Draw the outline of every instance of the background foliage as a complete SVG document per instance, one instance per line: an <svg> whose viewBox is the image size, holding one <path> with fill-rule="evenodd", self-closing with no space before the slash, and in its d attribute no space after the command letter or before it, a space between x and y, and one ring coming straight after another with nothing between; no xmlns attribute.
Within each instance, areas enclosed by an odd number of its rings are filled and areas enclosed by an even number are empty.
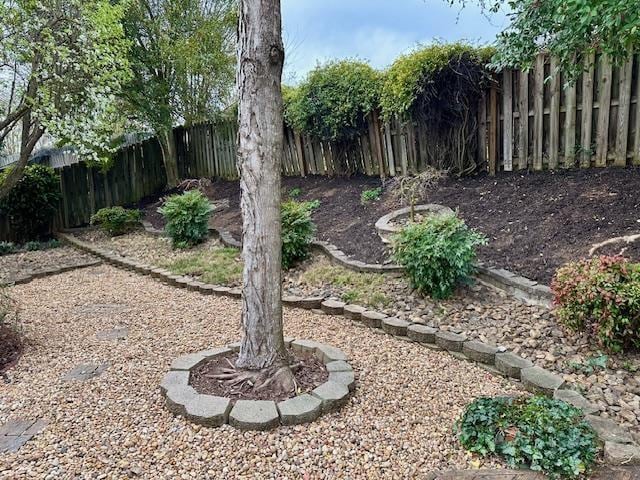
<svg viewBox="0 0 640 480"><path fill-rule="evenodd" d="M365 116L377 107L381 84L381 74L365 63L355 60L343 60L330 62L314 68L298 88L285 88L283 94L285 109L285 119L289 125L298 130L324 140L339 141L351 139L361 132L364 125Z"/></svg>

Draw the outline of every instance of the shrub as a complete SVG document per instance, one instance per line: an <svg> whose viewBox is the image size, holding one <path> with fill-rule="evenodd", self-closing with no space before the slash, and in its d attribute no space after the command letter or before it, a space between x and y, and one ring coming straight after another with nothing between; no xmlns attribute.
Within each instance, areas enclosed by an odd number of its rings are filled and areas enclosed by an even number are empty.
<svg viewBox="0 0 640 480"><path fill-rule="evenodd" d="M288 269L298 262L307 258L309 254L310 246L315 230L315 226L311 218L311 213L314 208L317 208L315 202L300 202L293 200L288 200L281 205L282 223L282 262L283 268Z"/></svg>
<svg viewBox="0 0 640 480"><path fill-rule="evenodd" d="M0 199L0 211L7 216L19 242L41 239L49 234L51 227L51 223L57 210L61 196L58 176L52 168L41 165L26 166L23 176L5 198ZM0 184L7 173L7 169L0 176Z"/></svg>
<svg viewBox="0 0 640 480"><path fill-rule="evenodd" d="M298 198L301 194L302 192L300 188L299 187L295 187L290 190L288 196L290 197L288 198L294 199Z"/></svg>
<svg viewBox="0 0 640 480"><path fill-rule="evenodd" d="M7 242L3 241L1 242L0 243L0 256L10 254L15 252L18 250L15 244L11 242Z"/></svg>
<svg viewBox="0 0 640 480"><path fill-rule="evenodd" d="M118 206L116 207L104 208L97 211L91 218L91 224L100 226L99 227L110 235L114 236L121 235L135 228L141 220L141 213L137 210L124 209L123 207Z"/></svg>
<svg viewBox="0 0 640 480"><path fill-rule="evenodd" d="M360 200L362 205L366 205L379 200L382 192L382 187L376 187L378 188L364 190L361 192L361 196Z"/></svg>
<svg viewBox="0 0 640 480"><path fill-rule="evenodd" d="M585 333L607 349L617 353L629 348L640 349L640 264L631 263L622 257L601 256L595 258L569 263L558 269L552 282L552 290L554 294L554 302L558 319L571 330Z"/></svg>
<svg viewBox="0 0 640 480"><path fill-rule="evenodd" d="M32 241L28 242L23 245L23 249L27 251L33 251L46 250L54 248L58 248L60 246L60 242L56 239L52 239L44 242L38 241Z"/></svg>
<svg viewBox="0 0 640 480"><path fill-rule="evenodd" d="M440 299L450 297L458 283L468 282L473 272L477 246L486 244L486 238L478 233L468 228L464 222L455 215L435 215L426 218L422 223L410 223L394 236L392 244L394 258L404 269L414 287L421 292Z"/></svg>
<svg viewBox="0 0 640 480"><path fill-rule="evenodd" d="M207 237L208 231L208 222L210 214L213 209L210 204L208 199L199 190L192 190L182 194L170 196L158 211L163 215L166 221L165 230L172 240L174 247L179 248L186 248L202 242Z"/></svg>
<svg viewBox="0 0 640 480"><path fill-rule="evenodd" d="M509 466L517 468L527 467L535 471L542 471L551 478L575 478L588 471L595 462L598 449L597 435L589 423L584 420L582 411L564 402L539 396L515 399L506 397L488 398L480 398L468 405L462 417L456 425L459 439L465 449L483 456L497 454L505 458Z"/></svg>
<svg viewBox="0 0 640 480"><path fill-rule="evenodd" d="M353 60L344 60L331 62L317 67L309 73L307 77L298 88L286 87L283 92L285 112L285 119L289 125L298 130L324 140L339 141L352 139L363 130L366 115L377 107L381 85L381 74L365 63Z"/></svg>

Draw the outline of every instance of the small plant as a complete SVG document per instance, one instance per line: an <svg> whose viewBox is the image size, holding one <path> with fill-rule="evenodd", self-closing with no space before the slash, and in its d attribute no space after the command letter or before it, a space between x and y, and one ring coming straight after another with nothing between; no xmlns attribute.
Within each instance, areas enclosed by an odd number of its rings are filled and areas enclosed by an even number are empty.
<svg viewBox="0 0 640 480"><path fill-rule="evenodd" d="M605 348L613 352L621 352L627 349L640 349L640 264L634 264L621 257L601 256L570 263L558 269L551 284L554 297L555 312L559 320L571 330L584 333L596 340Z"/></svg>
<svg viewBox="0 0 640 480"><path fill-rule="evenodd" d="M192 190L179 195L173 195L168 198L165 203L158 211L165 217L166 223L165 230L172 240L174 247L179 248L186 248L202 242L207 237L208 231L208 222L210 214L213 209L208 200L199 190Z"/></svg>
<svg viewBox="0 0 640 480"><path fill-rule="evenodd" d="M589 471L595 462L598 451L598 436L589 423L584 420L582 411L564 402L539 396L533 397L516 399L507 397L480 398L468 405L462 417L456 425L458 437L463 447L472 452L485 456L495 454L502 456L511 467L520 468L524 467L543 472L551 478L575 478Z"/></svg>
<svg viewBox="0 0 640 480"><path fill-rule="evenodd" d="M468 283L475 269L474 264L477 246L486 244L486 237L467 227L465 223L455 215L439 215L426 218L422 223L412 223L403 228L392 240L393 256L394 260L403 266L412 284L417 290L434 298L441 299L451 296L457 284Z"/></svg>
<svg viewBox="0 0 640 480"><path fill-rule="evenodd" d="M5 197L0 200L0 212L7 216L19 242L41 239L49 234L54 216L59 206L59 202L61 197L59 177L52 168L41 165L30 165L25 168L24 175ZM3 178L7 175L9 170L4 170L0 175L0 185L4 181Z"/></svg>
<svg viewBox="0 0 640 480"><path fill-rule="evenodd" d="M415 204L423 197L427 190L434 188L437 184L447 173L429 166L422 172L414 175L406 175L395 179L391 188L394 197L399 199L405 205L410 206L410 220L415 222Z"/></svg>
<svg viewBox="0 0 640 480"><path fill-rule="evenodd" d="M25 243L23 247L25 251L37 251L42 249L42 243L38 241L32 241Z"/></svg>
<svg viewBox="0 0 640 480"><path fill-rule="evenodd" d="M378 188L364 190L362 191L360 200L362 205L365 206L373 202L380 200L382 189L381 187L376 187Z"/></svg>
<svg viewBox="0 0 640 480"><path fill-rule="evenodd" d="M290 200L283 203L281 207L282 223L282 262L283 268L288 269L297 263L305 259L309 256L310 244L313 238L315 231L315 226L311 218L311 213L316 206L313 202L299 202L294 200Z"/></svg>
<svg viewBox="0 0 640 480"><path fill-rule="evenodd" d="M302 192L300 188L296 187L294 188L293 188L289 191L288 195L290 199L296 199L300 196Z"/></svg>
<svg viewBox="0 0 640 480"><path fill-rule="evenodd" d="M587 358L585 362L569 362L568 366L574 370L574 371L583 373L587 375L591 375L596 369L601 370L606 369L609 360L609 356L598 353L600 355Z"/></svg>
<svg viewBox="0 0 640 480"><path fill-rule="evenodd" d="M0 241L0 256L9 254L14 253L18 250L15 244L11 242L2 241L1 243Z"/></svg>
<svg viewBox="0 0 640 480"><path fill-rule="evenodd" d="M141 219L141 213L137 210L131 210L125 209L120 206L115 207L104 208L97 211L91 218L91 224L99 226L104 231L113 236L125 234L135 228L139 223Z"/></svg>

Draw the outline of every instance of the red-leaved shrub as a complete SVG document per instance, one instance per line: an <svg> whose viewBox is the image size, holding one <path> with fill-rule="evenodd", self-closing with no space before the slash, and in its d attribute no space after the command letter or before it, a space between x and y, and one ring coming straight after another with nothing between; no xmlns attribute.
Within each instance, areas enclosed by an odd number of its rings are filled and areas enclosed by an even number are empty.
<svg viewBox="0 0 640 480"><path fill-rule="evenodd" d="M595 339L604 347L614 352L620 352L627 349L640 349L640 264L631 263L627 259L617 256L602 256L566 264L558 269L552 282L552 290L554 294L554 303L559 320L569 328L575 331L584 332Z"/></svg>

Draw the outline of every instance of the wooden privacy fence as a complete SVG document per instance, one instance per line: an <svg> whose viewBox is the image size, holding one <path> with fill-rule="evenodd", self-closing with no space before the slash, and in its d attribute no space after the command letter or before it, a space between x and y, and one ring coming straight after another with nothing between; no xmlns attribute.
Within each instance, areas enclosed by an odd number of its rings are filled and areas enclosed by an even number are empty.
<svg viewBox="0 0 640 480"><path fill-rule="evenodd" d="M475 162L477 170L486 170L493 174L499 171L556 169L560 168L640 165L640 56L631 54L622 66L615 66L602 55L586 59L587 68L575 83L566 87L564 75L556 73L557 61L542 54L537 57L534 68L528 72L507 70L495 76L495 80L480 97L477 110L477 140L469 144L471 162ZM282 171L285 176L360 174L385 177L418 172L430 165L445 169L452 163L452 159L440 158L439 138L431 133L425 123L416 119L382 121L375 112L367 117L363 132L351 141L344 143L321 141L283 127L284 147ZM105 173L82 162L70 165L66 156L60 160L61 187L63 196L56 224L61 227L73 227L88 223L92 214L102 207L135 204L145 197L160 192L167 183L160 148L154 138L122 148L116 156L113 167ZM181 127L174 129L179 175L183 178L237 178L236 140L237 128L236 123L228 121ZM0 240L12 237L7 220L0 215Z"/></svg>

